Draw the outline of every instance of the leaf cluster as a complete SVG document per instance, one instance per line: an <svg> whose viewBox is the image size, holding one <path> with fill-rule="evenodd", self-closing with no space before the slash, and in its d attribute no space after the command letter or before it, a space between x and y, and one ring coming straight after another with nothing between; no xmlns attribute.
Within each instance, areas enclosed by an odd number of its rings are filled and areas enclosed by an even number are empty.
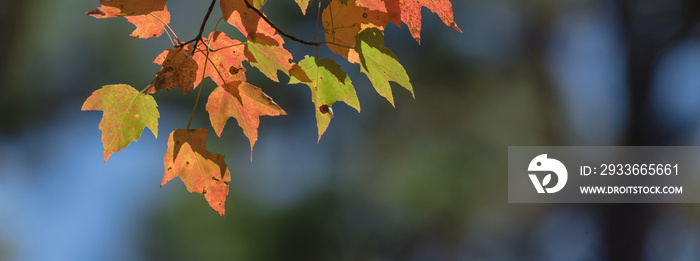
<svg viewBox="0 0 700 261"><path fill-rule="evenodd" d="M190 125L201 94L203 81L208 78L217 85L209 95L206 106L212 128L220 137L228 120L234 118L250 142L251 152L258 137L259 117L285 115L285 111L258 87L247 82L244 61L274 81L279 82L278 71L288 75L290 84L303 84L309 87L317 121L319 142L334 116L332 106L339 100L360 112L360 104L350 78L333 59L307 56L297 61L285 47L285 38L299 44L315 46L317 54L319 46L325 46L359 68L369 79L378 93L394 106L394 101L389 81L395 82L413 94L413 88L405 70L394 53L385 46L383 30L390 22L400 27L404 22L415 40L420 44L421 10L424 6L438 15L445 24L459 31L453 19L452 7L449 0L327 0L325 7L321 10L323 0L319 0L317 22L323 25L322 31L315 31L313 39L306 41L286 33L269 19L262 10L266 0L220 0L219 5L223 15L214 30L205 36L204 29L217 1L212 0L197 36L190 41L181 41L169 25L171 17L166 5L168 0L100 0L101 6L85 13L97 19L123 17L137 27L130 36L141 38L158 37L166 33L173 47L165 50L153 60L162 67L141 92L126 84L107 85L95 91L85 102L81 110L102 110L103 118L99 125L104 146L104 160L140 137L141 132L147 127L157 136L159 114L153 94L163 90L181 89L183 94L198 89L192 116L186 128L174 130L170 135L164 162L165 173L161 186L178 176L190 191L202 194L213 209L223 216L230 174L223 155L213 154L206 149L205 140L208 130L201 128L191 130ZM222 19L234 27L246 38L242 40L232 39L217 29ZM295 0L304 15L312 0ZM315 40L323 34L324 41Z"/></svg>

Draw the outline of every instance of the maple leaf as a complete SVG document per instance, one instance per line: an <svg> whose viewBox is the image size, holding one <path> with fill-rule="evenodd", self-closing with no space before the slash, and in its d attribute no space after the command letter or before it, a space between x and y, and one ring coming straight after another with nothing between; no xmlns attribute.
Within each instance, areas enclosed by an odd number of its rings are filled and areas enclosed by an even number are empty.
<svg viewBox="0 0 700 261"><path fill-rule="evenodd" d="M318 142L327 128L333 115L331 107L336 101L342 101L360 112L360 105L354 88L349 77L343 72L339 65L329 58L324 58L317 61L315 57L306 56L304 60L300 61L292 70L290 74L290 84L299 83L304 83L310 87L312 95L312 101L316 108L316 115L319 138Z"/></svg>
<svg viewBox="0 0 700 261"><path fill-rule="evenodd" d="M225 214L225 203L229 190L230 173L224 160L224 156L219 154L213 154L206 150L205 144L208 131L202 128L194 130L177 129L171 133L168 142L168 148L164 160L165 173L161 185L161 187L175 177L180 177L187 188L189 192L195 192L203 195L210 206L222 216Z"/></svg>
<svg viewBox="0 0 700 261"><path fill-rule="evenodd" d="M191 57L186 54L185 48L167 49L155 58L154 63L162 65L161 70L157 72L149 93L153 93L159 90L164 89L170 90L180 87L184 95L196 85L194 85L198 69L197 62Z"/></svg>
<svg viewBox="0 0 700 261"><path fill-rule="evenodd" d="M358 6L367 8L372 11L378 11L386 13L389 17L391 22L398 26L397 27L401 28L401 20L399 0L356 0L357 7Z"/></svg>
<svg viewBox="0 0 700 261"><path fill-rule="evenodd" d="M299 6L304 16L306 13L306 11L308 7L310 0L295 0L295 1Z"/></svg>
<svg viewBox="0 0 700 261"><path fill-rule="evenodd" d="M224 18L227 22L235 27L248 39L254 39L255 36L259 34L271 37L281 44L285 41L277 34L276 30L265 21L261 17L259 14L247 6L244 0L221 0L220 5Z"/></svg>
<svg viewBox="0 0 700 261"><path fill-rule="evenodd" d="M100 19L104 18L125 17L131 23L137 27L130 36L142 38L156 37L161 35L164 31L164 24L170 23L170 15L165 4L168 0L151 0L147 1L137 0L117 0L107 1L101 0L101 7L87 12L85 14Z"/></svg>
<svg viewBox="0 0 700 261"><path fill-rule="evenodd" d="M325 33L325 39L330 50L344 57L353 63L358 63L358 56L354 49L356 41L355 36L363 29L373 27L379 28L383 30L385 25L389 23L391 18L387 13L379 11L372 11L364 7L357 6L354 0L348 0L345 4L341 1L336 0L331 2L329 6L325 8L322 15L322 19Z"/></svg>
<svg viewBox="0 0 700 261"><path fill-rule="evenodd" d="M394 106L394 101L389 81L396 82L413 94L413 90L408 76L404 68L399 62L393 52L385 47L383 32L375 28L368 28L356 36L357 42L356 49L359 54L361 67L361 71L366 74L379 94L384 97Z"/></svg>
<svg viewBox="0 0 700 261"><path fill-rule="evenodd" d="M193 57L194 61L198 64L196 75L195 86L199 85L203 79L202 75L210 78L218 85L223 85L230 82L242 82L246 80L245 71L242 62L246 58L244 54L244 47L240 41L229 38L225 33L218 31L212 31L208 38L204 38L203 41L207 41L212 49L208 53L208 60L207 57L207 48L205 44L200 42L198 48ZM206 71L203 75L204 66L207 62Z"/></svg>
<svg viewBox="0 0 700 261"><path fill-rule="evenodd" d="M83 104L82 110L99 110L103 111L103 116L98 128L102 131L102 141L104 148L104 161L106 162L110 155L128 146L131 142L138 140L145 127L148 127L157 139L159 113L157 109L157 104L151 95L143 94L129 85L123 84L116 84L112 85L106 85L92 93Z"/></svg>
<svg viewBox="0 0 700 261"><path fill-rule="evenodd" d="M384 0L387 1L400 1L400 7L401 19L408 27L412 35L417 42L420 43L421 19L421 8L424 6L433 12L437 14L444 23L459 32L461 32L454 21L453 14L452 5L449 0Z"/></svg>
<svg viewBox="0 0 700 261"><path fill-rule="evenodd" d="M291 53L284 48L280 43L269 37L259 36L253 41L248 41L246 45L245 53L249 63L258 69L269 78L276 82L279 82L277 75L278 70L288 74L293 65Z"/></svg>
<svg viewBox="0 0 700 261"><path fill-rule="evenodd" d="M211 123L217 135L220 136L228 119L232 117L236 119L239 125L250 142L251 152L258 136L259 116L267 115L271 116L286 115L286 112L279 107L274 101L259 88L245 82L236 82L217 87L210 95L206 105L206 109L209 113ZM233 93L240 93L240 103Z"/></svg>

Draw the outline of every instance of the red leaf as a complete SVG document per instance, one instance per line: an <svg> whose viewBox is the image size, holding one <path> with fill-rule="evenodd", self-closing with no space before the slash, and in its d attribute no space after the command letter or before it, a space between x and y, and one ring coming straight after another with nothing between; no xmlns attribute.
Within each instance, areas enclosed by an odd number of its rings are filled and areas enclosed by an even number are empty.
<svg viewBox="0 0 700 261"><path fill-rule="evenodd" d="M372 11L376 11L385 12L390 17L390 21L392 22L400 28L401 28L401 12L399 4L399 0L356 0L357 7L358 6L367 8Z"/></svg>
<svg viewBox="0 0 700 261"><path fill-rule="evenodd" d="M208 52L208 61L207 58L207 46L203 43L199 43L198 48L193 57L194 61L198 64L196 75L195 86L199 85L203 79L202 77L205 63L208 63L203 77L209 77L218 85L223 85L232 82L242 82L246 80L245 73L245 69L242 65L242 61L246 59L244 52L244 46L237 40L231 39L222 32L216 31L210 33L209 38L202 39L213 49Z"/></svg>
<svg viewBox="0 0 700 261"><path fill-rule="evenodd" d="M164 24L170 23L170 15L165 4L168 0L113 0L109 1L101 0L101 7L87 12L85 14L97 18L126 17L128 21L137 26L136 30L132 32L131 36L142 38L156 37L161 35L164 31Z"/></svg>
<svg viewBox="0 0 700 261"><path fill-rule="evenodd" d="M163 89L171 90L180 87L185 94L193 88L195 81L198 68L197 62L186 54L185 48L179 48L175 49L169 49L160 54L153 62L162 65L161 71L157 72L156 77L153 83L153 87L148 91L151 93Z"/></svg>
<svg viewBox="0 0 700 261"><path fill-rule="evenodd" d="M213 154L206 150L206 137L209 132L205 129L188 130L178 129L171 133L168 142L168 148L164 160L165 173L161 185L162 186L175 177L180 177L187 188L189 192L194 192L202 194L213 209L217 211L223 217L225 213L225 203L229 190L228 183L231 179L229 171L224 160L224 156L219 154Z"/></svg>
<svg viewBox="0 0 700 261"><path fill-rule="evenodd" d="M401 19L408 27L412 35L417 42L420 43L421 17L421 8L424 6L438 15L445 24L453 28L459 32L461 32L454 21L453 16L452 4L447 0L425 0L421 1L417 0L385 0L389 2L394 1L400 1L400 7Z"/></svg>
<svg viewBox="0 0 700 261"><path fill-rule="evenodd" d="M211 124L218 136L220 136L227 121L230 117L235 118L250 142L251 152L258 136L259 116L267 115L271 116L286 115L286 112L279 107L274 101L259 88L244 82L242 83L236 82L217 87L210 95L207 102L206 109L209 113ZM233 93L240 93L240 101L235 97Z"/></svg>

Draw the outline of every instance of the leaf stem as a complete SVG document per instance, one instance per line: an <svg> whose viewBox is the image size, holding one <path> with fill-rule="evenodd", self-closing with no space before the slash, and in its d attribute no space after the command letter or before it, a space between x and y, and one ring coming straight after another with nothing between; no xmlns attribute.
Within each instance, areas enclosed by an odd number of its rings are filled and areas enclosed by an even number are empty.
<svg viewBox="0 0 700 261"><path fill-rule="evenodd" d="M180 42L179 38L174 31L166 22L156 15L152 13L149 14L151 15L160 21L164 26L164 28L167 28L166 32L167 34L167 31L170 31L178 44ZM171 37L171 41L172 43L172 39ZM168 36L170 37L169 33ZM175 46L175 44L172 45Z"/></svg>
<svg viewBox="0 0 700 261"><path fill-rule="evenodd" d="M203 68L202 76L202 80L200 83L199 88L195 102L190 116L188 122L186 129L190 131L190 126L200 98L203 87L203 80L206 74L206 70L207 64L205 61ZM209 49L208 48L205 56L208 60ZM197 50L196 46L192 50ZM194 55L194 51L193 52Z"/></svg>

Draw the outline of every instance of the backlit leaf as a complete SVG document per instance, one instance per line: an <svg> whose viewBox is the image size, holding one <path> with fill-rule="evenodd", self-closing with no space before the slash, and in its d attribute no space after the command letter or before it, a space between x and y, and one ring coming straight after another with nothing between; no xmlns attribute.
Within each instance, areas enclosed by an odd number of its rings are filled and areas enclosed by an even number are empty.
<svg viewBox="0 0 700 261"><path fill-rule="evenodd" d="M358 6L367 8L371 11L378 11L386 13L390 19L390 21L400 28L401 28L401 13L399 2L399 0L356 0L357 7Z"/></svg>
<svg viewBox="0 0 700 261"><path fill-rule="evenodd" d="M363 31L357 35L357 45L356 49L359 54L361 71L366 74L379 94L384 97L394 106L394 101L389 81L396 82L413 94L413 89L408 76L404 68L399 62L393 52L384 46L384 36L382 32L374 27Z"/></svg>
<svg viewBox="0 0 700 261"><path fill-rule="evenodd" d="M258 136L259 116L267 115L271 116L286 115L285 111L280 108L274 101L259 88L244 82L235 82L229 84L217 87L210 95L206 105L206 109L209 113L211 123L217 135L220 136L228 119L232 117L236 119L239 125L250 142L251 152ZM240 101L231 93L240 93Z"/></svg>
<svg viewBox="0 0 700 261"><path fill-rule="evenodd" d="M164 160L165 173L161 185L162 186L175 177L180 177L187 188L189 192L195 192L203 195L212 208L218 212L223 217L225 213L225 204L229 189L228 183L231 179L230 173L224 160L224 156L219 154L211 154L205 147L208 130L199 128L201 129L191 130L177 129L170 134L167 151Z"/></svg>
<svg viewBox="0 0 700 261"><path fill-rule="evenodd" d="M245 69L242 65L242 61L246 59L244 52L244 46L237 40L229 38L225 33L217 31L211 32L208 38L202 39L207 42L212 49L208 53L208 61L206 55L207 46L203 43L199 43L199 50L195 52L193 58L198 65L196 74L195 87L201 83L205 63L207 63L204 76L210 78L218 85L223 85L232 82L242 82L246 80Z"/></svg>
<svg viewBox="0 0 700 261"><path fill-rule="evenodd" d="M174 49L169 49L160 54L153 62L162 65L161 70L157 72L150 93L163 89L171 90L180 87L185 94L194 87L194 85L198 68L197 62L191 57L187 55L184 48L178 48Z"/></svg>
<svg viewBox="0 0 700 261"><path fill-rule="evenodd" d="M254 7L258 9L259 9L265 4L266 0L253 0L251 1Z"/></svg>
<svg viewBox="0 0 700 261"><path fill-rule="evenodd" d="M453 14L452 5L449 0L384 0L387 1L399 1L400 5L401 19L408 27L412 35L417 42L420 43L421 19L421 8L425 6L434 13L436 13L445 24L460 32L461 32L454 21Z"/></svg>
<svg viewBox="0 0 700 261"><path fill-rule="evenodd" d="M306 13L307 8L310 1L311 0L295 0L295 1L299 6L303 14L305 15Z"/></svg>
<svg viewBox="0 0 700 261"><path fill-rule="evenodd" d="M385 25L390 21L390 17L384 12L376 11L372 11L364 7L357 6L354 0L348 0L346 4L341 1L334 0L324 10L322 16L322 20L325 32L325 40L330 43L327 45L330 50L344 57L349 61L354 63L358 63L358 56L354 49L356 41L355 36L363 29L373 27L379 28L383 30Z"/></svg>
<svg viewBox="0 0 700 261"><path fill-rule="evenodd" d="M166 5L167 0L116 0L108 1L100 0L101 7L87 12L85 14L97 18L126 17L128 21L136 26L136 30L132 32L131 36L142 38L156 37L161 35L164 31L164 25L170 23L170 14L167 9Z"/></svg>
<svg viewBox="0 0 700 261"><path fill-rule="evenodd" d="M224 18L227 22L235 27L248 39L253 39L258 34L265 35L271 37L281 44L284 42L281 37L277 33L275 29L262 19L258 13L248 7L243 0L221 0L220 5Z"/></svg>
<svg viewBox="0 0 700 261"><path fill-rule="evenodd" d="M257 68L269 78L278 83L277 70L281 71L286 74L288 74L293 65L291 53L273 39L268 37L260 36L253 41L249 41L246 45L246 56L251 65Z"/></svg>
<svg viewBox="0 0 700 261"><path fill-rule="evenodd" d="M138 140L145 127L148 127L157 138L159 113L157 109L157 104L151 95L143 94L129 85L123 84L116 84L114 85L107 85L95 91L87 99L83 105L81 110L99 110L103 111L103 116L98 128L102 131L102 140L104 148L104 161L106 162L110 155L128 146L130 142Z"/></svg>
<svg viewBox="0 0 700 261"><path fill-rule="evenodd" d="M343 72L339 65L329 58L325 58L317 61L315 57L306 56L305 59L298 63L299 67L295 67L290 74L290 84L297 83L304 83L310 87L312 95L312 100L315 106L319 140L327 128L333 116L331 106L337 101L342 101L354 108L360 113L360 105L354 88L349 77Z"/></svg>

